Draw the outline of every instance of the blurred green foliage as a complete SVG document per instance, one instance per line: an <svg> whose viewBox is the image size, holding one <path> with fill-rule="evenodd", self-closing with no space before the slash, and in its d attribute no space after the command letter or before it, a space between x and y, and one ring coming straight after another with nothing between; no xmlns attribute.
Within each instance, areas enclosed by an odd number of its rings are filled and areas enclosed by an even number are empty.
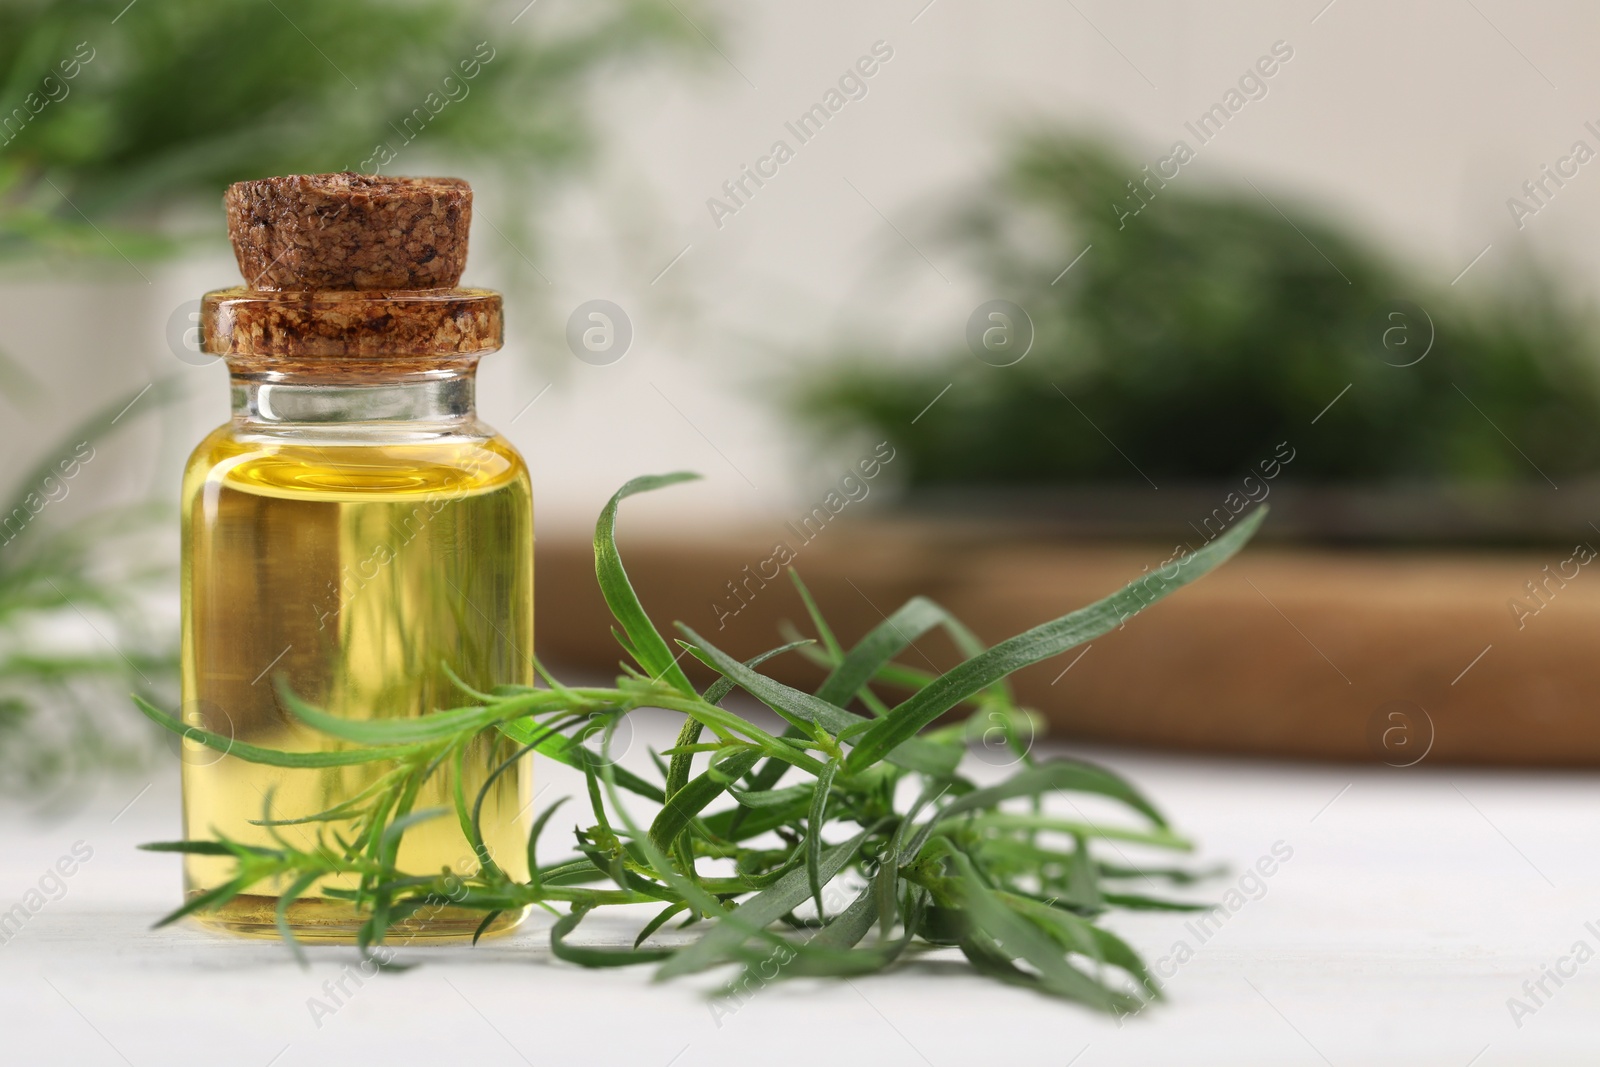
<svg viewBox="0 0 1600 1067"><path fill-rule="evenodd" d="M988 296L1012 300L1029 312L1037 333L1031 353L1013 367L989 366L959 340L918 360L887 361L869 344L852 345L827 372L799 382L798 408L820 436L867 427L901 446L914 484L1130 481L1196 480L1235 476L1271 455L1277 442L1291 442L1296 479L1327 481L1532 481L1600 468L1600 380L1593 324L1547 273L1525 263L1490 283L1492 263L1481 264L1459 287L1400 267L1352 230L1296 208L1282 194L1209 184L1183 170L1163 187L1149 183L1142 211L1127 183L1143 179L1140 167L1101 142L1060 133L1019 138L996 182L942 215L935 230L988 283ZM956 384L924 417L912 421L950 382ZM1348 384L1348 394L1311 425ZM1092 245L1069 273L1061 270Z"/></svg>
<svg viewBox="0 0 1600 1067"><path fill-rule="evenodd" d="M543 184L582 165L597 144L587 106L598 80L650 61L702 55L710 23L689 0L504 0L0 0L0 260L19 262L82 257L132 261L181 252L192 240L184 220L202 220L206 241L220 240L220 194L231 181L274 174L358 170L395 173L470 164L518 199L494 220L524 250ZM67 436L42 467L5 481L0 523L0 794L65 795L106 769L129 769L149 763L148 740L117 730L127 689L159 694L171 685L176 659L167 628L144 618L148 580L170 581L170 567L147 564L137 538L171 527L171 511L153 504L95 511L69 527L50 493L66 493L48 463L81 440L102 448L132 397L124 397ZM38 403L39 391L23 368L0 352L0 389L14 406ZM174 394L174 381L163 378L142 402L148 409Z"/></svg>
<svg viewBox="0 0 1600 1067"><path fill-rule="evenodd" d="M0 0L0 255L28 255L46 251L139 257L173 250L170 230L159 225L161 209L198 196L210 203L230 181L273 174L368 169L382 142L400 149L387 173L405 173L442 154L502 170L525 186L580 162L595 144L585 91L597 78L656 56L704 49L688 0L599 0L584 5L463 0L59 0Z"/></svg>
<svg viewBox="0 0 1600 1067"><path fill-rule="evenodd" d="M149 617L152 589L169 588L174 576L157 539L176 523L171 507L150 499L121 505L83 504L84 481L118 458L127 441L117 439L137 421L182 395L175 378L166 378L115 400L74 427L30 469L9 471L0 481L0 796L22 796L39 806L71 802L107 771L129 772L149 766L161 752L158 739L124 716L106 713L123 705L126 692L175 693L177 660L172 633ZM17 400L38 402L32 386L0 378L0 392Z"/></svg>

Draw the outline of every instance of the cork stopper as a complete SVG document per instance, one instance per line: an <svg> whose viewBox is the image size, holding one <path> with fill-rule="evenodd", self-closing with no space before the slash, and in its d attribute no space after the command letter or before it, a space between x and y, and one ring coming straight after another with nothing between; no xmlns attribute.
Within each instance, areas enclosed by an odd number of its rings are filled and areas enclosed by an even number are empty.
<svg viewBox="0 0 1600 1067"><path fill-rule="evenodd" d="M451 288L458 284L465 265L471 216L471 189L461 179L389 177L347 173L285 176L240 182L229 187L224 198L230 239L247 286L255 290L371 290Z"/></svg>
<svg viewBox="0 0 1600 1067"><path fill-rule="evenodd" d="M224 194L229 234L246 286L210 292L202 303L202 348L227 358L235 376L273 378L306 375L368 381L393 375L428 374L470 363L503 344L501 295L488 290L457 288L467 257L472 195L468 183L456 178L398 178L348 173L286 176L235 183Z"/></svg>

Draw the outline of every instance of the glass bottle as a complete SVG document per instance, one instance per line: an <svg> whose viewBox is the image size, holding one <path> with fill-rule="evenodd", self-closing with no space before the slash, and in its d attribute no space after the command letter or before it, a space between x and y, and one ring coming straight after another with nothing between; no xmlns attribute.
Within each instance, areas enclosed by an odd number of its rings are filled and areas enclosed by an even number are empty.
<svg viewBox="0 0 1600 1067"><path fill-rule="evenodd" d="M285 691L330 714L355 719L410 717L471 702L449 674L478 689L533 682L532 512L528 471L514 448L475 416L474 391L478 357L501 345L501 297L484 289L237 289L208 293L201 313L205 349L226 357L232 382L232 419L201 442L189 461L183 481L182 680L185 719L243 743L297 751L329 750L346 744L303 725L285 708ZM391 766L380 762L320 769L273 768L184 743L184 834L273 847L275 833L302 849L315 850L319 833L351 836L356 824L346 821L261 826L261 819L303 819L355 798ZM508 875L525 879L527 773L520 764L494 780L481 810L484 844ZM414 825L403 836L398 865L412 875L471 874L480 862L453 814ZM365 917L348 901L320 894L321 887L356 888L354 874L329 878L287 908L288 923L299 938L351 939ZM236 933L274 935L280 885L264 883L201 920ZM470 936L483 916L442 905L405 919L400 937ZM517 746L487 731L467 750L459 771L468 799ZM227 857L186 856L186 891L192 897L227 881L234 867ZM427 781L412 810L451 806L457 770L445 764ZM311 268L308 257L294 267L323 287L340 282L337 247ZM298 181L343 179L378 198L399 178L368 188L346 174ZM490 931L509 929L521 916L507 912ZM239 223L230 200L230 229L240 250ZM458 219L460 257L464 261L466 219ZM255 274L246 249L239 251L246 278Z"/></svg>

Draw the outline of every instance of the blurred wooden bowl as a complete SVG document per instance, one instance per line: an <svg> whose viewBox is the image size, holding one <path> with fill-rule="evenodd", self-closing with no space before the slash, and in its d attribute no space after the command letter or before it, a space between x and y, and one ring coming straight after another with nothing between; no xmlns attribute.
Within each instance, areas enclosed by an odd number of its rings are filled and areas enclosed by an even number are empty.
<svg viewBox="0 0 1600 1067"><path fill-rule="evenodd" d="M1572 551L1366 550L1257 546L1089 645L1015 675L1018 698L1049 720L1052 736L1183 750L1410 765L1416 762L1575 767L1600 765L1600 721L1591 702L1600 689L1600 575L1586 565L1562 585L1547 578ZM852 643L911 595L921 593L941 602L988 641L996 641L1102 597L1171 555L1158 546L1079 542L978 523L856 518L821 532L793 561L843 641ZM623 537L623 556L645 606L656 618L681 620L730 653L746 658L781 642L778 623L787 618L808 631L802 605L786 578L761 583L756 567L773 554L771 532L706 540ZM610 672L620 657L595 580L588 541L540 539L536 575L539 651L547 662ZM957 660L949 642L929 636L905 656L906 662L945 670ZM762 668L790 684L813 687L821 676L795 655ZM1518 597L1531 606L1527 582L1546 582L1542 609L1520 619L1508 603Z"/></svg>

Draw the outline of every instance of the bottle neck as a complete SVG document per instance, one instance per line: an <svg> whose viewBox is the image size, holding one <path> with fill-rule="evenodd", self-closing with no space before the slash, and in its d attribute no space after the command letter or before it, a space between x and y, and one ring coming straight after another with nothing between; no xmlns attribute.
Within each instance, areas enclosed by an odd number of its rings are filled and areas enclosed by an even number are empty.
<svg viewBox="0 0 1600 1067"><path fill-rule="evenodd" d="M292 426L354 424L463 424L475 421L475 369L430 379L362 384L305 382L260 382L236 375L232 380L232 410L234 419L262 429Z"/></svg>

